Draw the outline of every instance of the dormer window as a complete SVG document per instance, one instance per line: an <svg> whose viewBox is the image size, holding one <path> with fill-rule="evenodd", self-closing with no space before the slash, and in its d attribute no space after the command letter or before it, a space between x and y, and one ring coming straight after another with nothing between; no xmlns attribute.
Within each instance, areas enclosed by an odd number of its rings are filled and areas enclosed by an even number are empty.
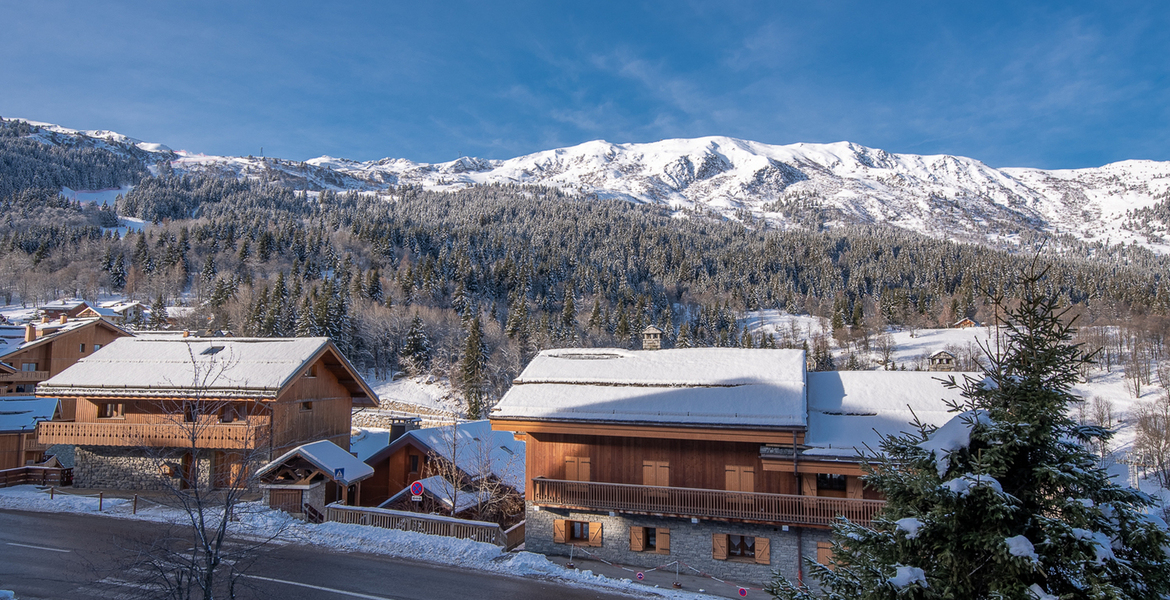
<svg viewBox="0 0 1170 600"><path fill-rule="evenodd" d="M204 355L214 355L220 352L224 349L224 346L211 346L204 350L199 354Z"/></svg>

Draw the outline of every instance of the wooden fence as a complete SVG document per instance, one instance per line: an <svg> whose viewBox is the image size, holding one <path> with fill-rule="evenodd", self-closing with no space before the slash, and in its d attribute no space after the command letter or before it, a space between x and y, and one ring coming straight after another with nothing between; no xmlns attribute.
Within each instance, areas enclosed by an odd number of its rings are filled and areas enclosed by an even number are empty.
<svg viewBox="0 0 1170 600"><path fill-rule="evenodd" d="M636 485L556 480L537 478L533 480L533 502L538 505L635 513L736 520L799 525L828 526L840 516L867 525L886 502L879 500L849 499L839 498Z"/></svg>
<svg viewBox="0 0 1170 600"><path fill-rule="evenodd" d="M355 507L335 503L326 506L326 521L363 525L465 539L497 545L507 549L519 544L523 539L523 522L506 532L496 523L465 520L449 517L377 508ZM518 530L519 541L512 545L517 535Z"/></svg>
<svg viewBox="0 0 1170 600"><path fill-rule="evenodd" d="M0 470L0 488L21 485L41 485L64 486L72 485L72 468L62 468L26 466L4 470Z"/></svg>

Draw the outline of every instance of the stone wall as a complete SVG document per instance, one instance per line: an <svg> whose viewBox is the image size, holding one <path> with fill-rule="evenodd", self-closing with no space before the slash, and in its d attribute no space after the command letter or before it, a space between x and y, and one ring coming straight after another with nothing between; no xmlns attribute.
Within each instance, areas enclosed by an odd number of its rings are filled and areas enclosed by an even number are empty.
<svg viewBox="0 0 1170 600"><path fill-rule="evenodd" d="M183 451L175 449L151 449L97 446L76 446L74 460L74 487L134 490L164 490L178 487L182 461ZM200 487L209 485L212 463L212 452L206 451L197 457Z"/></svg>
<svg viewBox="0 0 1170 600"><path fill-rule="evenodd" d="M634 515L588 512L534 507L530 502L526 509L525 550L549 555L570 556L570 545L554 543L553 520L561 519L602 523L602 547L581 547L598 558L630 566L651 568L679 560L685 565L732 583L741 585L762 586L771 580L775 571L794 582L797 578L798 558L798 538L804 558L815 560L817 542L830 539L828 530L790 527L788 532L780 526L700 520L697 524L688 519ZM764 565L733 560L715 560L712 556L712 538L714 534L745 535L770 539L770 564ZM630 527L668 528L670 532L670 554L630 551Z"/></svg>

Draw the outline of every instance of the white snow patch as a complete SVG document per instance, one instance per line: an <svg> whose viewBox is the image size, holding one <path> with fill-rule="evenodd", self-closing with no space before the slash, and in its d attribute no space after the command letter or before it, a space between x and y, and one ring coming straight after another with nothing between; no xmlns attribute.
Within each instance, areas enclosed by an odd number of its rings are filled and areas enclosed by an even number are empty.
<svg viewBox="0 0 1170 600"><path fill-rule="evenodd" d="M978 423L988 424L990 420L985 411L964 411L954 417L930 435L928 439L917 446L924 450L933 453L939 477L943 477L950 466L950 454L962 449L967 448L970 444L970 437L974 427Z"/></svg>
<svg viewBox="0 0 1170 600"><path fill-rule="evenodd" d="M896 572L895 576L888 579L887 582L899 588L905 588L916 583L925 588L929 587L927 583L923 569L910 566L902 566L900 565L896 567Z"/></svg>
<svg viewBox="0 0 1170 600"><path fill-rule="evenodd" d="M940 486L947 489L951 492L960 496L964 497L970 494L975 488L982 487L987 487L992 489L998 493L1003 493L1001 484L994 478L989 476L967 473L959 477L945 482Z"/></svg>
<svg viewBox="0 0 1170 600"><path fill-rule="evenodd" d="M1019 535L1004 539L1007 545L1009 553L1013 556L1030 559L1034 562L1038 562L1038 557L1035 552L1033 544L1023 535Z"/></svg>
<svg viewBox="0 0 1170 600"><path fill-rule="evenodd" d="M1099 565L1103 564L1105 560L1114 560L1115 556L1113 552L1109 538L1104 533L1080 528L1073 528L1074 537L1079 540L1088 540L1093 543L1095 550L1095 563Z"/></svg>
<svg viewBox="0 0 1170 600"><path fill-rule="evenodd" d="M1057 596L1048 593L1038 584L1033 584L1027 590L1038 600L1059 600Z"/></svg>
<svg viewBox="0 0 1170 600"><path fill-rule="evenodd" d="M915 539L918 535L919 531L925 524L919 519L910 517L897 520L895 524L898 528L906 533L905 537L908 539Z"/></svg>

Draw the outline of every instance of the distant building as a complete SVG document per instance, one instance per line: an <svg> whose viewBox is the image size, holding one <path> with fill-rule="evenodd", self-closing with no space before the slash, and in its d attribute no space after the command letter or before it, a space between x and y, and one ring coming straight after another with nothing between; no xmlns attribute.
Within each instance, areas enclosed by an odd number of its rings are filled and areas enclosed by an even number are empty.
<svg viewBox="0 0 1170 600"><path fill-rule="evenodd" d="M63 316L56 319L43 318L40 323L31 323L21 326L5 325L0 327L0 361L12 369L0 368L0 396L33 395L38 384L60 373L81 359L91 355L114 340L132 334L100 318L73 319ZM72 400L62 403L62 418L72 420L74 407Z"/></svg>
<svg viewBox="0 0 1170 600"><path fill-rule="evenodd" d="M38 443L36 433L37 423L59 417L59 404L56 398L36 398L28 396L0 398L0 470L10 469L42 462L47 447Z"/></svg>
<svg viewBox="0 0 1170 600"><path fill-rule="evenodd" d="M361 482L374 474L374 469L331 441L323 440L299 446L287 452L261 468L257 472L264 495L265 505L315 521L319 521L328 503L341 500L354 505L360 505L362 496Z"/></svg>
<svg viewBox="0 0 1170 600"><path fill-rule="evenodd" d="M45 304L40 307L41 315L46 318L53 320L59 319L61 317L75 318L90 305L86 301L78 299L63 299L50 302Z"/></svg>
<svg viewBox="0 0 1170 600"><path fill-rule="evenodd" d="M952 328L963 328L978 327L980 324L972 319L968 318L964 318L951 325Z"/></svg>
<svg viewBox="0 0 1170 600"><path fill-rule="evenodd" d="M650 325L644 329L642 333L643 337L642 346L642 350L656 350L661 349L661 339L663 332L662 330L652 325Z"/></svg>
<svg viewBox="0 0 1170 600"><path fill-rule="evenodd" d="M78 316L82 318L99 317L119 325L124 325L141 321L145 319L145 310L142 304L136 301L119 301L104 303L97 307L90 306L81 311Z"/></svg>
<svg viewBox="0 0 1170 600"><path fill-rule="evenodd" d="M928 357L929 371L955 371L957 368L957 357L948 351L942 350L932 354Z"/></svg>

